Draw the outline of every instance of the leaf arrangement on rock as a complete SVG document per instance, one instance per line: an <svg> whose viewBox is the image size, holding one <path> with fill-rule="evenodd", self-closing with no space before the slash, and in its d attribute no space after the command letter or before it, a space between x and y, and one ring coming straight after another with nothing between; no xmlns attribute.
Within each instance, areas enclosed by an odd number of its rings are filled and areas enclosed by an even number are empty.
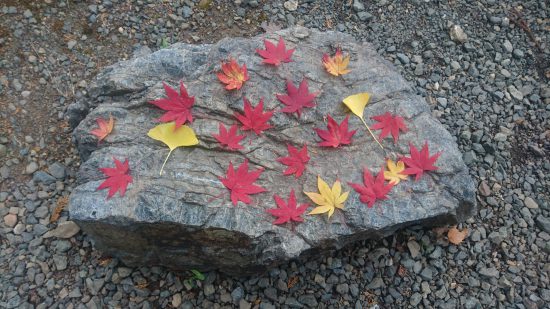
<svg viewBox="0 0 550 309"><path fill-rule="evenodd" d="M351 71L347 68L349 64L350 59L349 55L344 57L341 49L337 49L335 54L332 58L328 54L324 54L322 60L326 70L331 74L335 76L339 76L344 75Z"/></svg>
<svg viewBox="0 0 550 309"><path fill-rule="evenodd" d="M229 163L229 166L225 177L218 177L222 183L230 192L230 199L235 207L239 200L246 204L250 204L252 202L249 195L268 191L254 183L260 176L263 171L261 168L250 172L248 170L248 161L246 158L243 163L239 166L237 170L234 169L232 162Z"/></svg>
<svg viewBox="0 0 550 309"><path fill-rule="evenodd" d="M231 59L227 62L222 62L221 66L222 70L221 72L217 73L217 77L222 83L226 84L225 89L230 90L236 89L239 90L243 86L244 82L249 79L246 64L243 64L243 67L239 66L235 59Z"/></svg>
<svg viewBox="0 0 550 309"><path fill-rule="evenodd" d="M280 112L289 113L296 113L299 119L303 108L310 107L315 107L315 103L313 102L316 97L319 93L310 93L308 83L306 79L304 78L297 89L292 82L293 81L288 80L286 84L287 86L287 95L279 94L276 95L277 99L286 106Z"/></svg>
<svg viewBox="0 0 550 309"><path fill-rule="evenodd" d="M102 118L97 118L96 121L98 126L99 127L89 132L98 138L98 143L105 139L112 131L114 126L114 117L110 116L108 121Z"/></svg>
<svg viewBox="0 0 550 309"><path fill-rule="evenodd" d="M351 138L356 132L356 130L348 131L348 125L349 115L339 124L329 115L327 117L328 122L327 126L327 130L322 130L318 128L314 129L318 136L324 140L318 143L319 146L326 147L332 147L336 148L342 145L347 145L351 143Z"/></svg>
<svg viewBox="0 0 550 309"><path fill-rule="evenodd" d="M294 49L287 50L285 43L282 37L281 37L278 42L276 46L269 41L265 40L264 41L265 50L257 49L255 50L260 56L264 58L263 63L272 65L277 66L283 63L287 63L292 61L291 57L294 51Z"/></svg>
<svg viewBox="0 0 550 309"><path fill-rule="evenodd" d="M305 203L298 206L296 200L295 191L292 189L289 195L288 201L286 202L280 197L276 194L273 195L273 197L278 207L279 208L273 209L267 209L266 211L271 214L278 218L272 224L278 225L293 221L296 222L303 222L302 214L305 212L309 205Z"/></svg>
<svg viewBox="0 0 550 309"><path fill-rule="evenodd" d="M115 168L100 168L100 171L109 177L98 186L97 190L109 188L107 199L111 198L118 191L121 197L125 195L128 184L132 182L133 178L128 174L129 170L129 163L127 158L122 164L117 158L113 158L115 164Z"/></svg>
<svg viewBox="0 0 550 309"><path fill-rule="evenodd" d="M198 144L199 142L192 128L185 125L179 127L178 128L174 122L169 122L171 123L160 124L148 131L148 136L154 139L162 142L168 146L170 150L163 163L160 170L159 175L162 175L163 170L165 165L173 150L179 147L186 146L192 146Z"/></svg>
<svg viewBox="0 0 550 309"><path fill-rule="evenodd" d="M392 188L411 175L415 175L415 180L419 180L425 172L437 170L435 163L441 152L430 156L427 141L420 151L410 143L410 157L403 156L396 162L390 159L386 160L387 170L382 169L374 177L367 168L363 169L363 184L347 182L359 195L359 200L370 208L378 201L388 199L388 195ZM177 147L198 145L199 141L192 128L187 125L193 122L192 108L196 98L189 96L182 80L179 92L162 82L167 97L149 102L166 112L158 119L163 123L149 130L148 136L169 146L169 151L160 169L160 176L171 154ZM345 97L342 102L353 114L359 118L377 144L384 149L380 141L391 134L396 145L398 141L400 133L409 131L403 118L389 112L369 117L377 122L369 127L364 118L365 109L369 102L371 94L367 92L360 92ZM247 158L236 169L230 161L225 176L218 178L230 193L230 200L235 207L239 201L247 204L252 204L251 195L268 191L255 183L264 171L261 167L250 172ZM331 187L318 174L317 179L318 192L303 192L317 205L308 215L326 214L329 219L337 209L343 210L350 191L342 192L342 183L337 179ZM279 112L290 114L295 113L299 120L305 108L316 108L315 100L321 92L310 92L307 80L304 76L297 88L289 78L286 82L286 94L274 94L284 107ZM234 116L240 122L242 131L252 131L257 135L273 127L269 122L275 111L264 111L264 101L262 97L255 107L243 95L243 113L235 112ZM339 123L327 114L327 129L314 128L321 140L317 146L336 148L350 144L357 129L349 130L349 114ZM276 217L273 224L278 225L290 222L304 222L303 216L309 204L297 204L295 191L292 189L286 201L277 194L272 195L278 208L266 209L267 212ZM99 169L108 177L97 189L109 188L108 199L118 192L124 197L127 186L133 180L129 173L128 159L123 163L114 158L115 167ZM221 70L215 74L227 90L240 90L249 78L246 64L239 65L235 59L230 58L221 62ZM299 148L287 143L288 155L277 158L278 162L286 166L282 174L296 178L302 177L310 160L307 144ZM275 66L291 62L295 49L287 49L282 36L276 45L268 40L264 40L265 49L255 50L263 59L263 63ZM239 126L234 124L228 128L220 122L218 126L218 133L210 133L224 149L232 152L245 148L240 144L246 135L238 135ZM341 76L349 73L350 55L345 55L339 47L333 56L323 54L322 63L326 71L333 76ZM90 132L101 141L112 132L114 120L111 116L109 121L97 118L98 128ZM378 139L371 130L382 130Z"/></svg>
<svg viewBox="0 0 550 309"><path fill-rule="evenodd" d="M356 192L360 194L360 201L366 204L369 208L373 207L374 203L378 200L383 200L387 199L387 195L394 185L390 183L385 185L384 170L383 166L375 179L368 169L364 167L363 174L363 184L349 183L349 184Z"/></svg>
<svg viewBox="0 0 550 309"><path fill-rule="evenodd" d="M288 156L279 158L276 160L289 167L282 173L285 175L290 175L295 174L295 177L298 178L302 175L305 169L305 165L309 162L310 158L308 154L307 145L304 145L301 150L299 150L291 145L287 143Z"/></svg>
<svg viewBox="0 0 550 309"><path fill-rule="evenodd" d="M313 192L303 192L318 206L312 210L309 214L310 215L327 213L329 219L336 209L343 210L345 201L348 199L349 192L342 193L342 189L340 181L336 180L332 187L332 188L318 175L318 187L319 193Z"/></svg>
<svg viewBox="0 0 550 309"><path fill-rule="evenodd" d="M194 104L194 97L189 96L183 82L180 81L180 93L163 82L164 89L168 98L165 98L152 101L150 103L166 111L168 111L158 119L163 122L175 122L175 128L178 128L187 122L191 123L193 120L191 109Z"/></svg>
<svg viewBox="0 0 550 309"><path fill-rule="evenodd" d="M230 150L239 150L243 148L239 143L244 137L245 139L245 135L238 135L237 132L238 128L237 125L232 125L228 131L225 126L221 123L219 123L219 134L211 134L223 146Z"/></svg>
<svg viewBox="0 0 550 309"><path fill-rule="evenodd" d="M244 114L236 113L234 114L237 119L241 122L242 126L242 130L250 130L254 131L259 136L263 131L273 127L268 123L274 112L272 111L263 113L263 98L261 99L257 106L253 108L249 101L243 96L244 108Z"/></svg>

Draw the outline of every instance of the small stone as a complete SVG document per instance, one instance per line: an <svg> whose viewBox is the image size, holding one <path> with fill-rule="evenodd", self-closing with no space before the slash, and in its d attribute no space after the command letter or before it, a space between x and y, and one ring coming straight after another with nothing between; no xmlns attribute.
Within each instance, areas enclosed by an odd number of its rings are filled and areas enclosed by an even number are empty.
<svg viewBox="0 0 550 309"><path fill-rule="evenodd" d="M524 97L522 92L517 89L514 85L510 85L508 88L508 92L509 92L511 96L518 100L522 101Z"/></svg>
<svg viewBox="0 0 550 309"><path fill-rule="evenodd" d="M420 246L416 241L412 240L407 243L407 247L408 247L411 254L411 257L414 258L418 257L420 254Z"/></svg>
<svg viewBox="0 0 550 309"><path fill-rule="evenodd" d="M363 21L368 21L372 19L373 17L373 15L368 12L364 11L357 13L359 20L365 22Z"/></svg>
<svg viewBox="0 0 550 309"><path fill-rule="evenodd" d="M496 278L499 276L499 272L496 268L492 267L489 268L485 267L484 267L479 270L479 274L486 277L492 278Z"/></svg>
<svg viewBox="0 0 550 309"><path fill-rule="evenodd" d="M486 197L490 195L491 195L491 190L489 186L486 181L482 181L480 184L478 189L479 189L480 194Z"/></svg>
<svg viewBox="0 0 550 309"><path fill-rule="evenodd" d="M251 308L251 304L246 301L247 300L241 299L239 302L239 309L249 309Z"/></svg>
<svg viewBox="0 0 550 309"><path fill-rule="evenodd" d="M215 293L215 289L213 285L211 284L206 284L204 287L203 291L205 296L209 296Z"/></svg>
<svg viewBox="0 0 550 309"><path fill-rule="evenodd" d="M285 9L292 12L292 11L296 11L298 7L298 1L296 0L288 0L290 1L285 1L283 5L284 5Z"/></svg>
<svg viewBox="0 0 550 309"><path fill-rule="evenodd" d="M463 43L467 41L467 36L465 32L463 30L460 25L452 25L450 29L450 36L451 40L452 40L459 43Z"/></svg>
<svg viewBox="0 0 550 309"><path fill-rule="evenodd" d="M511 53L513 51L513 47L510 41L508 40L506 40L503 44L503 48L504 48L506 52Z"/></svg>
<svg viewBox="0 0 550 309"><path fill-rule="evenodd" d="M77 43L75 40L70 40L67 44L68 49L71 49L72 50L75 46Z"/></svg>
<svg viewBox="0 0 550 309"><path fill-rule="evenodd" d="M54 255L53 258L53 260L57 270L65 270L67 267L67 256L58 255Z"/></svg>
<svg viewBox="0 0 550 309"><path fill-rule="evenodd" d="M16 225L17 221L17 215L15 214L11 214L11 213L4 216L4 222L6 226L12 228Z"/></svg>
<svg viewBox="0 0 550 309"><path fill-rule="evenodd" d="M365 10L364 4L360 1L362 0L354 0L353 3L353 10L356 12L360 12Z"/></svg>
<svg viewBox="0 0 550 309"><path fill-rule="evenodd" d="M341 283L343 284L339 284L336 286L336 290L339 294L344 295L348 293L349 291L349 285L346 283Z"/></svg>
<svg viewBox="0 0 550 309"><path fill-rule="evenodd" d="M58 238L68 238L72 237L77 234L80 230L80 228L75 222L71 221L67 221L61 223L53 230L48 231L47 233L43 235L43 238L57 237Z"/></svg>
<svg viewBox="0 0 550 309"><path fill-rule="evenodd" d="M526 197L524 201L524 204L527 208L532 209L537 209L539 208L538 204L535 200L530 197Z"/></svg>
<svg viewBox="0 0 550 309"><path fill-rule="evenodd" d="M26 174L32 174L38 170L38 165L35 161L31 162L26 166L25 171Z"/></svg>
<svg viewBox="0 0 550 309"><path fill-rule="evenodd" d="M54 177L60 180L62 180L65 178L66 174L66 169L64 165L60 163L56 162L52 164L48 167L48 169L49 173Z"/></svg>
<svg viewBox="0 0 550 309"><path fill-rule="evenodd" d="M244 292L243 288L239 286L240 287L235 288L231 293L231 296L234 302L238 302L240 300L244 297Z"/></svg>
<svg viewBox="0 0 550 309"><path fill-rule="evenodd" d="M543 215L539 215L536 219L536 223L539 228L548 233L550 233L550 219L542 216Z"/></svg>
<svg viewBox="0 0 550 309"><path fill-rule="evenodd" d="M56 179L57 178L55 178L49 174L43 171L36 171L33 175L33 179L35 182L42 183L48 185L54 183L55 183Z"/></svg>
<svg viewBox="0 0 550 309"><path fill-rule="evenodd" d="M310 308L316 308L318 305L318 303L315 297L315 295L310 294L306 294L298 297L298 302L307 306Z"/></svg>
<svg viewBox="0 0 550 309"><path fill-rule="evenodd" d="M171 302L173 307L176 308L177 308L181 305L182 301L181 293L175 293L172 298L172 302Z"/></svg>

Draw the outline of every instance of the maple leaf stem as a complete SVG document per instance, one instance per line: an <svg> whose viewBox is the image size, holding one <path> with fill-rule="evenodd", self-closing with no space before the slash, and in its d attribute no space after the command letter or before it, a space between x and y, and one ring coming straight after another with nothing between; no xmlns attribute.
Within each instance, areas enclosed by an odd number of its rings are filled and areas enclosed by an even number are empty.
<svg viewBox="0 0 550 309"><path fill-rule="evenodd" d="M382 149L384 150L384 148L375 136L367 124L364 120L363 118L360 118L363 123L369 132L370 134L377 143L381 148Z"/></svg>
<svg viewBox="0 0 550 309"><path fill-rule="evenodd" d="M161 176L165 165L173 150L170 150L162 165L162 167L161 167L159 175Z"/></svg>

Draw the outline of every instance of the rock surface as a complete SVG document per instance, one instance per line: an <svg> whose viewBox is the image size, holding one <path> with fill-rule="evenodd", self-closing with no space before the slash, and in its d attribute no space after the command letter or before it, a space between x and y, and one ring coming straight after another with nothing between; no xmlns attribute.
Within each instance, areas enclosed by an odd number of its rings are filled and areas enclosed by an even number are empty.
<svg viewBox="0 0 550 309"><path fill-rule="evenodd" d="M402 77L367 44L359 44L349 36L337 32L323 33L298 27L267 35L267 39L276 40L281 34L290 48L296 48L292 61L277 68L263 65L254 50L263 47L262 37L225 39L213 45L175 44L166 49L116 64L100 74L90 87L88 96L73 104L68 111L78 149L84 162L77 176L79 184L70 197L70 217L94 238L97 248L118 257L128 265L158 264L177 269L216 269L231 274L249 274L263 271L272 266L297 256L340 247L357 240L382 237L413 224L433 225L464 221L475 209L475 187L453 138L431 114L425 100L415 94ZM421 146L427 139L431 152L441 151L437 172L427 174L419 182L407 181L395 187L387 199L369 210L352 191L343 212L328 220L323 216L305 216L305 222L294 227L272 225L273 218L264 211L275 206L271 195L288 196L289 191L316 191L316 176L320 175L331 184L338 177L344 182L361 182L363 166L377 173L387 157L395 158L399 154L409 154L408 143ZM236 123L232 113L243 110L242 95L256 104L263 96L267 110L281 109L273 94L285 92L285 79L291 79L296 85L304 76L308 79L311 91L320 91L315 108L306 109L301 118L276 112L271 120L273 127L260 137L250 136L243 142L244 149L238 152L224 152L211 134L216 133L219 120L227 125ZM388 111L402 115L410 129L395 146L389 138L384 141L385 152L378 148L356 117L350 118L350 127L358 129L351 146L337 150L316 148L315 127L325 128L324 115L329 114L341 122L347 111L340 102L347 95L364 91L374 94L364 114L371 117ZM195 96L195 120L192 125L200 141L198 146L174 151L161 177L157 174L169 149L145 135L163 112L147 102L164 96L162 80L174 85L183 80L190 94ZM225 175L229 161L239 165L247 157L253 166L266 168L258 183L270 191L253 196L255 204L233 207L218 177ZM98 167L111 167L113 156L120 159L129 158L133 179L124 198L117 195L107 201L105 191L95 191L104 178ZM215 77L221 60L231 56L248 66L250 79L240 91L227 92ZM309 144L311 160L304 175L298 179L281 175L284 167L274 160L286 153L285 144ZM327 75L320 62L323 53L338 46L351 54L352 72L342 78ZM108 118L111 113L116 119L114 132L100 145L90 133L97 117ZM298 194L298 202L308 201L304 194Z"/></svg>

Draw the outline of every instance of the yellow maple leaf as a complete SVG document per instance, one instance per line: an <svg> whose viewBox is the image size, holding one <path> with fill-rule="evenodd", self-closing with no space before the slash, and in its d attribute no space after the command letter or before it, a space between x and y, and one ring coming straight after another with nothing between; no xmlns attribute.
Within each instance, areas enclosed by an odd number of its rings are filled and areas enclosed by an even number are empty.
<svg viewBox="0 0 550 309"><path fill-rule="evenodd" d="M338 76L346 74L351 71L347 68L349 64L350 59L350 55L344 57L340 49L337 49L336 54L332 57L326 54L323 55L323 63L327 71L334 76Z"/></svg>
<svg viewBox="0 0 550 309"><path fill-rule="evenodd" d="M405 180L409 177L406 175L400 173L405 169L405 165L403 161L399 161L396 163L390 159L388 159L387 162L387 166L388 170L384 172L384 178L390 182L390 184L394 184L394 185L398 184L401 180Z"/></svg>
<svg viewBox="0 0 550 309"><path fill-rule="evenodd" d="M147 135L154 139L162 142L168 146L170 150L162 166L160 172L161 176L164 167L169 157L173 150L179 147L184 146L192 146L198 144L199 142L197 138L193 129L186 125L183 125L178 128L175 128L175 122L171 122L158 125L150 130Z"/></svg>
<svg viewBox="0 0 550 309"><path fill-rule="evenodd" d="M344 209L344 204L348 197L350 191L342 193L341 183L338 180L333 184L332 189L319 175L318 178L318 187L319 193L311 192L304 192L313 202L319 206L313 209L308 215L328 213L328 218L330 218L334 212L336 208L340 209Z"/></svg>
<svg viewBox="0 0 550 309"><path fill-rule="evenodd" d="M351 95L343 99L343 103L349 108L352 113L359 117L373 138L378 144L382 149L384 148L375 136L369 127L366 123L364 119L364 110L370 99L370 93L367 92L357 93L358 94Z"/></svg>

